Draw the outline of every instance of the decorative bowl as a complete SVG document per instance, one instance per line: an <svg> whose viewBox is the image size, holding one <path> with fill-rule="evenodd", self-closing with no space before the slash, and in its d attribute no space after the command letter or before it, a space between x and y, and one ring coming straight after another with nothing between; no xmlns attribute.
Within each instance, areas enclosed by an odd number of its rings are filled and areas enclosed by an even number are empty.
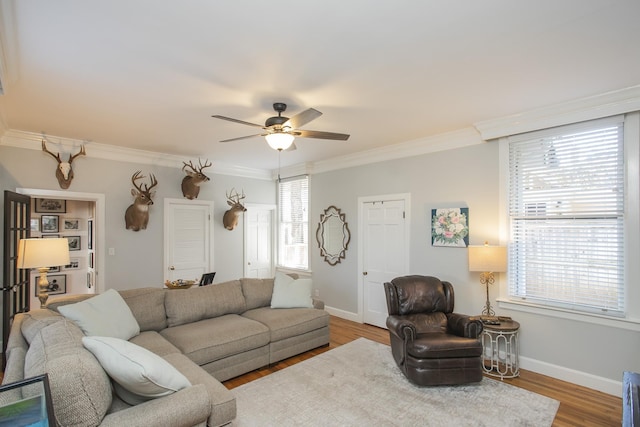
<svg viewBox="0 0 640 427"><path fill-rule="evenodd" d="M197 282L194 280L186 280L178 279L180 280L172 281L165 281L165 285L167 288L174 289L188 289Z"/></svg>

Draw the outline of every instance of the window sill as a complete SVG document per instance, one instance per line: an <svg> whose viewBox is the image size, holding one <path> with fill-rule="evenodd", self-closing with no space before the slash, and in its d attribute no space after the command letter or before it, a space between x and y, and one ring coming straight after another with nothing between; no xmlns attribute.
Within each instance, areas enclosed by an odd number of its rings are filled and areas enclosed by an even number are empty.
<svg viewBox="0 0 640 427"><path fill-rule="evenodd" d="M283 272L281 273L287 274L291 273L293 274L297 274L302 277L311 277L312 275L312 271L307 269L297 269L288 267L276 266L276 271Z"/></svg>
<svg viewBox="0 0 640 427"><path fill-rule="evenodd" d="M610 317L594 314L578 313L558 308L543 306L525 302L509 300L504 298L497 298L498 307L506 309L541 315L549 317L554 317L606 326L640 332L640 319L630 318L618 318Z"/></svg>

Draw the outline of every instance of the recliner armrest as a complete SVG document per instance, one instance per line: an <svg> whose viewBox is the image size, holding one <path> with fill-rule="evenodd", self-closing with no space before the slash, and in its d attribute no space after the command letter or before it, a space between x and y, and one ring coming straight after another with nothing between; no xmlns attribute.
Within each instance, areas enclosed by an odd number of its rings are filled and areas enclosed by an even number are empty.
<svg viewBox="0 0 640 427"><path fill-rule="evenodd" d="M482 322L478 319L472 319L472 317L467 315L455 313L448 313L447 315L449 332L462 337L471 338L478 338L483 330Z"/></svg>
<svg viewBox="0 0 640 427"><path fill-rule="evenodd" d="M407 337L410 337L412 340L417 334L416 327L414 323L403 316L391 315L387 317L386 324L388 328L389 332L395 335L399 338L403 340Z"/></svg>

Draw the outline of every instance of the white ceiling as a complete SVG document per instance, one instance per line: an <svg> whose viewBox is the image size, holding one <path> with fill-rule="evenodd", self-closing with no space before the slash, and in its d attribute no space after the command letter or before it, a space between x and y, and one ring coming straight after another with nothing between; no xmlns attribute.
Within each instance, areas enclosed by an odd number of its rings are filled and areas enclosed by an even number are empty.
<svg viewBox="0 0 640 427"><path fill-rule="evenodd" d="M273 114L272 102L287 102L289 116L312 106L325 114L302 128L352 134L348 142L297 138L297 150L282 153L282 166L323 160L472 127L476 123L640 84L640 1L634 0L475 0L369 1L363 0L281 1L246 0L224 1L202 0L0 0L2 17L0 69L4 95L0 96L0 128L29 132L179 155L259 169L277 169L278 157L260 137L223 145L219 140L257 133L255 128L210 118L214 113L260 124Z"/></svg>

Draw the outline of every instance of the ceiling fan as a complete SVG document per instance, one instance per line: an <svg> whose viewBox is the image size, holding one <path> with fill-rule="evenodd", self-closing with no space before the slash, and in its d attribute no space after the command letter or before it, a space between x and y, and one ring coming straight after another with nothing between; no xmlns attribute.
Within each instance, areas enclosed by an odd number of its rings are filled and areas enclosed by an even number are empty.
<svg viewBox="0 0 640 427"><path fill-rule="evenodd" d="M252 138L256 136L264 136L269 146L276 150L280 151L288 149L296 149L292 142L296 137L346 141L350 135L330 132L298 129L302 126L308 123L322 115L320 111L310 108L299 113L290 118L281 115L288 108L285 103L277 102L272 105L278 115L268 118L263 126L261 125L219 115L213 115L212 117L246 125L261 128L264 132L257 134L223 140L219 142L229 142Z"/></svg>

